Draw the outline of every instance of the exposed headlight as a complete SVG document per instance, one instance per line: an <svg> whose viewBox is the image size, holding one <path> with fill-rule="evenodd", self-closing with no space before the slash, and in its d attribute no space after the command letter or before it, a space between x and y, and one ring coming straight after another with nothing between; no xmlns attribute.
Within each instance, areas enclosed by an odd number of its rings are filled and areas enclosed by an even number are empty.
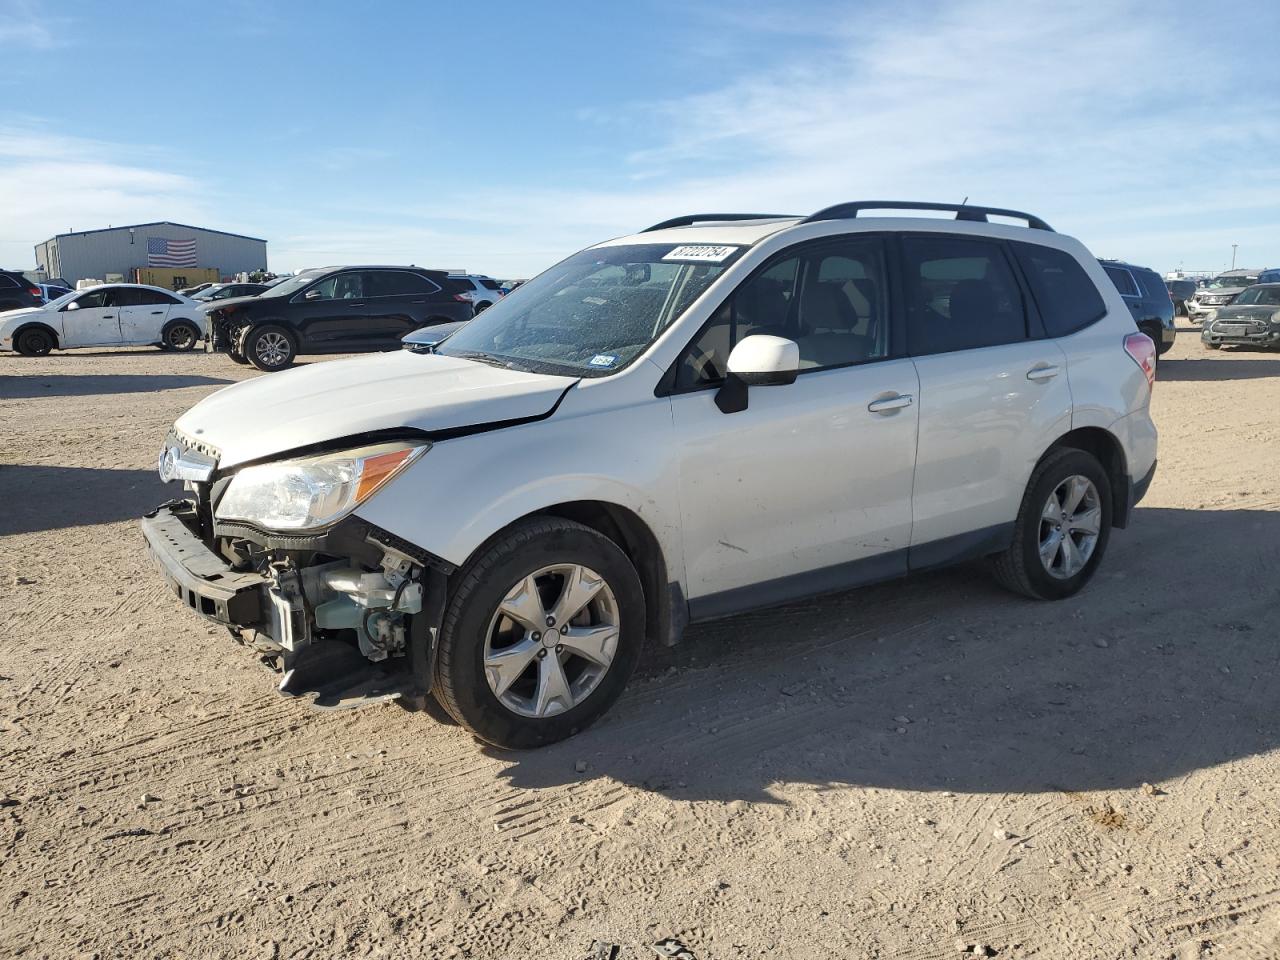
<svg viewBox="0 0 1280 960"><path fill-rule="evenodd" d="M265 464L244 468L235 475L217 507L216 514L220 520L243 520L268 529L283 530L305 530L327 526L353 510L429 449L430 444L385 443L335 453Z"/></svg>

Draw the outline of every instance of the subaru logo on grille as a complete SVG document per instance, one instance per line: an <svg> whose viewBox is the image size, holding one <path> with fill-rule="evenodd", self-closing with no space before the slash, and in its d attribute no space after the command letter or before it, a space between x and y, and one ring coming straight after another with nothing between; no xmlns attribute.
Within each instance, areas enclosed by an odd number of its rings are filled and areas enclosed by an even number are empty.
<svg viewBox="0 0 1280 960"><path fill-rule="evenodd" d="M168 483L176 478L177 464L179 453L176 447L166 446L160 454L158 462L158 472L162 482Z"/></svg>

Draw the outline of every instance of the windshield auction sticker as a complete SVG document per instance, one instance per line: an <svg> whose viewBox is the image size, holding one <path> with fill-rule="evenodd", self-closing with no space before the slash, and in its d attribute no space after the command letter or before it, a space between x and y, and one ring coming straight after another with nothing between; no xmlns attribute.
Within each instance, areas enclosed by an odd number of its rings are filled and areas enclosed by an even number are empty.
<svg viewBox="0 0 1280 960"><path fill-rule="evenodd" d="M733 245L683 245L675 248L663 257L663 261L676 261L718 263L723 261L734 254L740 247Z"/></svg>

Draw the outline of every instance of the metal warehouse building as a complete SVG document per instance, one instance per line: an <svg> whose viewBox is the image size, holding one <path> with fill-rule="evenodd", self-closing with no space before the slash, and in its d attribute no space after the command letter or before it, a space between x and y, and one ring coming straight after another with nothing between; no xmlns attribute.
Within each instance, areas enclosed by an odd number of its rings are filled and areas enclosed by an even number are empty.
<svg viewBox="0 0 1280 960"><path fill-rule="evenodd" d="M266 240L166 221L60 234L35 246L36 265L52 278L60 277L73 284L83 279L105 280L110 275L119 275L131 281L137 268L183 268L216 270L221 278L267 268Z"/></svg>

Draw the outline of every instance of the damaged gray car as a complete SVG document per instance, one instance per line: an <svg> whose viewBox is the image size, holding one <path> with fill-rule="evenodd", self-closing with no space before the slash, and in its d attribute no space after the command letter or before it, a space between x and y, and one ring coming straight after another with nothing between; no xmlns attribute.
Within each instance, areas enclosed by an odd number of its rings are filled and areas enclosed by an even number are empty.
<svg viewBox="0 0 1280 960"><path fill-rule="evenodd" d="M1280 347L1280 282L1252 285L1241 293L1232 304L1218 309L1216 315L1203 325L1201 336L1202 342L1207 349L1219 349L1224 345L1233 345L1272 348Z"/></svg>

